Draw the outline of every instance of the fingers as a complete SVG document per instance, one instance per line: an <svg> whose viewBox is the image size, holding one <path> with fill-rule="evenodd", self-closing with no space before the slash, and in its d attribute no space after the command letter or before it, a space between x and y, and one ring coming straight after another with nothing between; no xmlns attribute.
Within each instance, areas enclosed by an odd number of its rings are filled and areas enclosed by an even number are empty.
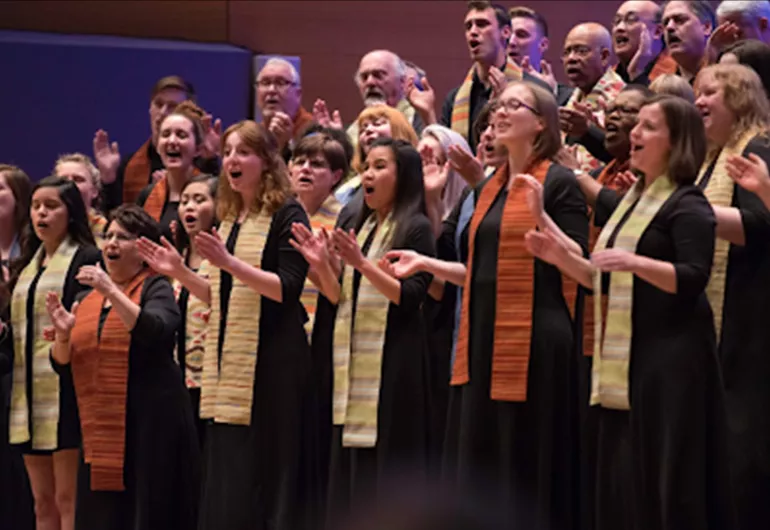
<svg viewBox="0 0 770 530"><path fill-rule="evenodd" d="M79 301L75 301L71 307L70 312L73 315L75 315L79 306L80 302Z"/></svg>
<svg viewBox="0 0 770 530"><path fill-rule="evenodd" d="M531 72L533 69L532 65L531 65L529 56L527 54L522 60L520 65L521 69L527 72Z"/></svg>
<svg viewBox="0 0 770 530"><path fill-rule="evenodd" d="M203 129L203 130L207 132L211 126L212 119L212 115L210 114L205 114L201 120L201 125Z"/></svg>
<svg viewBox="0 0 770 530"><path fill-rule="evenodd" d="M390 261L393 261L401 259L404 254L404 252L400 250L392 250L387 252L384 256L384 258Z"/></svg>
<svg viewBox="0 0 770 530"><path fill-rule="evenodd" d="M431 91L433 90L431 85L429 84L428 79L427 77L423 77L422 76L421 81L423 87L423 91Z"/></svg>
<svg viewBox="0 0 770 530"><path fill-rule="evenodd" d="M44 327L42 331L43 339L49 342L54 342L55 340L56 335L54 326L46 326L48 327Z"/></svg>
<svg viewBox="0 0 770 530"><path fill-rule="evenodd" d="M332 115L332 121L331 125L341 129L343 126L343 124L340 112L337 110L335 110Z"/></svg>
<svg viewBox="0 0 770 530"><path fill-rule="evenodd" d="M550 63L545 60L541 60L540 67L541 65L541 73L546 76L553 77L553 71L551 66Z"/></svg>

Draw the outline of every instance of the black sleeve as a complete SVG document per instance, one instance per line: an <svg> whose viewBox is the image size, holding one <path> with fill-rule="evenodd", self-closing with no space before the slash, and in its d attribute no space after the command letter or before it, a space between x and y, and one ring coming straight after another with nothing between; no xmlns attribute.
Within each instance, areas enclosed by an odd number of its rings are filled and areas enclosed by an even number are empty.
<svg viewBox="0 0 770 530"><path fill-rule="evenodd" d="M588 130L583 136L578 139L578 142L586 148L593 157L602 162L607 163L613 159L613 156L608 153L604 145L605 132L600 128L590 123Z"/></svg>
<svg viewBox="0 0 770 530"><path fill-rule="evenodd" d="M69 311L73 303L82 299L91 289L91 288L78 282L75 278L81 266L101 264L104 268L101 251L94 246L87 245L79 248L71 263L66 276L64 288L62 294L62 305Z"/></svg>
<svg viewBox="0 0 770 530"><path fill-rule="evenodd" d="M693 187L691 191L682 196L670 218L670 228L675 250L674 266L676 271L677 295L691 298L697 296L704 291L708 283L712 265L715 240L716 221L713 210L705 197L699 189Z"/></svg>
<svg viewBox="0 0 770 530"><path fill-rule="evenodd" d="M443 103L442 108L440 119L439 123L446 127L451 127L451 117L454 105L454 101L457 93L460 87L458 86L450 91L447 95Z"/></svg>
<svg viewBox="0 0 770 530"><path fill-rule="evenodd" d="M132 340L146 348L136 348L136 351L145 352L154 352L158 344L172 343L174 335L181 324L181 315L170 283L165 277L155 276L146 279L140 302L140 312L131 334Z"/></svg>
<svg viewBox="0 0 770 530"><path fill-rule="evenodd" d="M277 230L278 240L278 268L276 272L281 281L282 299L283 303L297 302L304 287L309 265L300 252L295 249L290 243L292 238L291 229L293 223L300 223L310 228L309 220L305 211L299 203L291 199L277 212L274 221L275 227L271 226L271 230Z"/></svg>
<svg viewBox="0 0 770 530"><path fill-rule="evenodd" d="M566 235L580 245L585 254L588 250L589 228L587 206L585 198L572 171L562 166L554 164L549 170L546 178L543 192L544 196L544 207L546 212Z"/></svg>
<svg viewBox="0 0 770 530"><path fill-rule="evenodd" d="M596 199L596 202L594 210L594 224L598 227L603 227L608 221L614 211L622 200L622 196L615 191L605 186L600 191Z"/></svg>
<svg viewBox="0 0 770 530"><path fill-rule="evenodd" d="M142 189L136 199L136 204L141 207L144 208L145 203L156 183L153 182L147 186Z"/></svg>
<svg viewBox="0 0 770 530"><path fill-rule="evenodd" d="M436 249L437 258L447 261L456 261L459 254L459 250L456 245L455 237L458 223L463 204L473 189L469 187L466 187L450 214L446 217L442 223L442 230L437 240Z"/></svg>
<svg viewBox="0 0 770 530"><path fill-rule="evenodd" d="M734 195L732 203L740 212L745 236L746 247L750 249L756 247L766 247L770 241L770 213L758 196L735 184L734 189ZM759 137L751 141L744 151L742 155L755 154L761 158L770 166L770 143L767 139Z"/></svg>
<svg viewBox="0 0 770 530"><path fill-rule="evenodd" d="M122 204L123 200L123 187L125 170L131 157L123 157L117 171L115 181L110 184L103 184L102 189L102 206L104 211L108 213Z"/></svg>
<svg viewBox="0 0 770 530"><path fill-rule="evenodd" d="M431 257L435 256L435 242L430 221L422 214L410 220L410 226L404 243L400 248L412 250L420 254ZM399 308L409 311L419 310L426 299L428 288L432 280L432 274L422 272L401 280L401 288Z"/></svg>
<svg viewBox="0 0 770 530"><path fill-rule="evenodd" d="M589 171L589 175L595 180L599 178L599 177L606 166L602 166L600 167Z"/></svg>

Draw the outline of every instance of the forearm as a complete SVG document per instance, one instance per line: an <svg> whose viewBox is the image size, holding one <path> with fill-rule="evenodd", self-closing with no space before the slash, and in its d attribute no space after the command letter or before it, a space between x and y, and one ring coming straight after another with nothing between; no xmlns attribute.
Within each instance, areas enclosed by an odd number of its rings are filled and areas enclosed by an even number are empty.
<svg viewBox="0 0 770 530"><path fill-rule="evenodd" d="M729 207L713 206L714 213L717 221L716 236L733 244L742 246L745 245L745 233L740 212L737 208Z"/></svg>
<svg viewBox="0 0 770 530"><path fill-rule="evenodd" d="M211 291L209 281L189 268L185 266L178 271L174 273L173 278L178 281L194 296L208 305L211 305Z"/></svg>
<svg viewBox="0 0 770 530"><path fill-rule="evenodd" d="M394 304L400 304L401 292L401 282L391 276L380 268L374 263L366 258L359 269L363 276L367 278L375 288L379 291Z"/></svg>
<svg viewBox="0 0 770 530"><path fill-rule="evenodd" d="M465 264L458 262L451 262L429 257L423 257L424 263L422 270L430 273L436 278L460 286L464 286L467 270Z"/></svg>
<svg viewBox="0 0 770 530"><path fill-rule="evenodd" d="M580 188L586 199L586 202L593 207L595 207L598 196L602 188L602 185L588 173L583 172L577 176L577 181Z"/></svg>
<svg viewBox="0 0 770 530"><path fill-rule="evenodd" d="M69 364L71 360L71 350L69 338L61 340L57 337L51 348L51 355L56 362L61 365Z"/></svg>
<svg viewBox="0 0 770 530"><path fill-rule="evenodd" d="M228 264L223 268L259 294L279 303L282 303L282 286L280 278L276 273L268 272L250 265L235 256L231 256Z"/></svg>
<svg viewBox="0 0 770 530"><path fill-rule="evenodd" d="M445 288L445 282L442 280L434 277L429 286L428 291L428 295L432 298L437 301L442 301Z"/></svg>
<svg viewBox="0 0 770 530"><path fill-rule="evenodd" d="M116 312L121 320L130 332L136 324L141 309L139 305L134 302L122 291L116 285L107 293L106 298L112 303L112 310Z"/></svg>
<svg viewBox="0 0 770 530"><path fill-rule="evenodd" d="M672 263L641 256L636 256L637 264L634 268L633 273L641 279L670 294L676 294L677 290L677 284L676 269Z"/></svg>
<svg viewBox="0 0 770 530"><path fill-rule="evenodd" d="M331 263L327 263L319 269L311 268L309 272L308 276L313 283L326 298L334 304L339 302L340 286L338 278L340 276L334 272Z"/></svg>
<svg viewBox="0 0 770 530"><path fill-rule="evenodd" d="M436 114L434 108L426 109L419 109L415 108L426 127L427 126L434 124L438 122Z"/></svg>
<svg viewBox="0 0 770 530"><path fill-rule="evenodd" d="M589 289L593 289L593 276L595 268L587 259L577 254L569 253L561 260L555 264L560 271L585 287Z"/></svg>

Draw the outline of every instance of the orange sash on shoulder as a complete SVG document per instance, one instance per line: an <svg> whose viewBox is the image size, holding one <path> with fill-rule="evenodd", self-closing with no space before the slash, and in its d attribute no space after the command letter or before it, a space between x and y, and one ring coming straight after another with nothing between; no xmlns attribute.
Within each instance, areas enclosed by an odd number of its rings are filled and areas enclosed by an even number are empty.
<svg viewBox="0 0 770 530"><path fill-rule="evenodd" d="M105 297L94 289L80 304L76 312L76 321L71 338L72 357L71 366L82 428L84 459L91 467L91 490L96 491L121 491L125 490L124 481L125 437L129 357L131 334L114 309L110 310L99 337L98 328ZM138 274L123 291L134 303L139 304L144 282L150 273L145 270Z"/></svg>
<svg viewBox="0 0 770 530"><path fill-rule="evenodd" d="M123 203L135 203L137 198L143 189L147 186L150 181L151 166L148 154L148 150L150 145L150 138L133 154L124 171L123 186Z"/></svg>

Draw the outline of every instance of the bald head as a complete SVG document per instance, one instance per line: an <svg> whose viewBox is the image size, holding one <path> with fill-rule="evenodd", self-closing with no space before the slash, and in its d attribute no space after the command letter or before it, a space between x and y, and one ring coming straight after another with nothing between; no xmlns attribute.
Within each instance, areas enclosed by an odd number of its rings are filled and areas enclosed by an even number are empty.
<svg viewBox="0 0 770 530"><path fill-rule="evenodd" d="M356 74L356 82L359 88L365 107L373 104L384 103L391 106L396 106L403 97L405 70L404 63L398 55L388 50L374 50L363 56Z"/></svg>
<svg viewBox="0 0 770 530"><path fill-rule="evenodd" d="M618 61L627 67L639 48L642 31L646 29L653 38L653 54L657 55L662 50L662 42L663 28L661 23L662 15L662 7L652 0L630 0L623 3L618 9L613 19L612 30L612 38L613 48Z"/></svg>
<svg viewBox="0 0 770 530"><path fill-rule="evenodd" d="M584 92L589 92L603 75L609 64L611 41L610 33L605 27L597 23L590 22L580 24L572 28L566 37L562 55L564 70L572 85L580 89Z"/></svg>

